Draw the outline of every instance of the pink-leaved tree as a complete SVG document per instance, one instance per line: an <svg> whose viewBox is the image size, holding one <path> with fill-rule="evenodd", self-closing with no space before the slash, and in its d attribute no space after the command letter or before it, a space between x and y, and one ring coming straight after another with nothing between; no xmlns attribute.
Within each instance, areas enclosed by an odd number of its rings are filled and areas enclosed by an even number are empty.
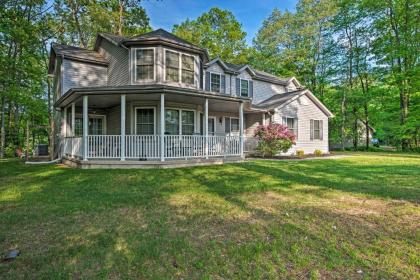
<svg viewBox="0 0 420 280"><path fill-rule="evenodd" d="M296 138L294 134L284 125L274 123L274 124L265 125L261 125L256 128L254 135L258 140L258 144L257 149L263 156L263 157L268 156L272 157L281 151L281 152L285 152L290 149L293 144L296 144L295 140Z"/></svg>

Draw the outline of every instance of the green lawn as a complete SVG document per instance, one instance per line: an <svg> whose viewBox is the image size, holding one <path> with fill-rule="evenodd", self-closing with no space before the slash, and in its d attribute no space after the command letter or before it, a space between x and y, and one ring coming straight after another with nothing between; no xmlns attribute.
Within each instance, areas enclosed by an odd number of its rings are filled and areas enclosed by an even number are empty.
<svg viewBox="0 0 420 280"><path fill-rule="evenodd" d="M0 253L17 247L22 253L14 262L0 263L0 279L34 278L51 279L61 278L88 279L96 278L177 279L237 279L302 278L375 279L420 279L420 156L399 154L360 153L348 158L296 161L279 161L259 160L241 164L162 170L82 170L56 166L28 166L16 161L0 161Z"/></svg>

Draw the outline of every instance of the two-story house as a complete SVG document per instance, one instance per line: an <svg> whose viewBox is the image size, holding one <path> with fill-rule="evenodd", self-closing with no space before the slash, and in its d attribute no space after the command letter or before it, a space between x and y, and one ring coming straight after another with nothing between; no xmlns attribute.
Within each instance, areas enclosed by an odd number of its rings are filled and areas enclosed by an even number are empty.
<svg viewBox="0 0 420 280"><path fill-rule="evenodd" d="M297 136L297 143L288 153L293 153L297 148L311 154L316 148L328 153L328 119L333 114L308 90L303 88L295 78L281 79L273 75L259 71L247 65L234 65L217 59L210 60L207 51L161 29L152 32L129 38L103 33L98 34L93 50L57 44L52 45L49 68L49 74L54 76L55 103L59 118L60 153L66 163L86 167L133 166L131 167L189 163L188 164L242 160L247 142L252 143L251 139L255 128L259 125L277 122L287 125Z"/></svg>

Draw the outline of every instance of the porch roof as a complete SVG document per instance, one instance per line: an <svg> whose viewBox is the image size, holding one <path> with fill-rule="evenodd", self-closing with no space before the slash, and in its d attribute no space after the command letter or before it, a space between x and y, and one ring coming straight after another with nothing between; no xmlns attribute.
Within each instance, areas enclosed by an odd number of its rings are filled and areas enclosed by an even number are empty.
<svg viewBox="0 0 420 280"><path fill-rule="evenodd" d="M206 91L194 89L176 87L172 86L156 84L157 85L139 85L117 86L84 87L82 88L73 88L68 91L55 102L55 107L65 107L80 99L80 97L85 95L98 97L101 96L114 97L113 99L119 98L120 94L126 94L128 100L137 97L134 95L140 95L143 97L138 100L154 100L162 93L167 94L164 100L180 102L201 104L204 98L211 100L217 101L218 104L229 103L239 103L244 102L246 111L251 111L251 99L247 97L242 97L223 95Z"/></svg>

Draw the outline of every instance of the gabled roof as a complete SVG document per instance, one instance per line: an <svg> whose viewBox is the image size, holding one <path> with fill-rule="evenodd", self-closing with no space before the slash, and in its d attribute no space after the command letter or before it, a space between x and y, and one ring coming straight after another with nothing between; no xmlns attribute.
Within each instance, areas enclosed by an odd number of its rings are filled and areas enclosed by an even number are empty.
<svg viewBox="0 0 420 280"><path fill-rule="evenodd" d="M246 69L250 72L252 77L255 79L288 86L287 85L291 82L294 82L297 87L301 87L301 86L294 77L286 79L284 78L280 78L272 74L263 71L257 70L246 64L241 64L241 65L225 62L218 57L207 63L206 67L207 67L215 63L219 63L226 72L231 73L238 74Z"/></svg>
<svg viewBox="0 0 420 280"><path fill-rule="evenodd" d="M80 61L96 64L104 65L108 65L108 61L99 53L93 50L88 50L83 48L56 43L52 43L51 47L51 51L50 62L48 73L52 75L53 69L54 60L56 56L61 56L71 60L75 60Z"/></svg>
<svg viewBox="0 0 420 280"><path fill-rule="evenodd" d="M300 96L305 95L322 111L329 117L335 116L326 107L312 92L307 89L301 89L299 90L293 91L274 95L268 98L253 106L257 109L266 109L268 110L276 108L280 108L286 105L295 100Z"/></svg>
<svg viewBox="0 0 420 280"><path fill-rule="evenodd" d="M156 30L146 33L131 37L125 40L135 40L154 39L154 38L165 39L170 40L178 43L183 44L189 45L195 47L199 47L195 45L161 28Z"/></svg>

